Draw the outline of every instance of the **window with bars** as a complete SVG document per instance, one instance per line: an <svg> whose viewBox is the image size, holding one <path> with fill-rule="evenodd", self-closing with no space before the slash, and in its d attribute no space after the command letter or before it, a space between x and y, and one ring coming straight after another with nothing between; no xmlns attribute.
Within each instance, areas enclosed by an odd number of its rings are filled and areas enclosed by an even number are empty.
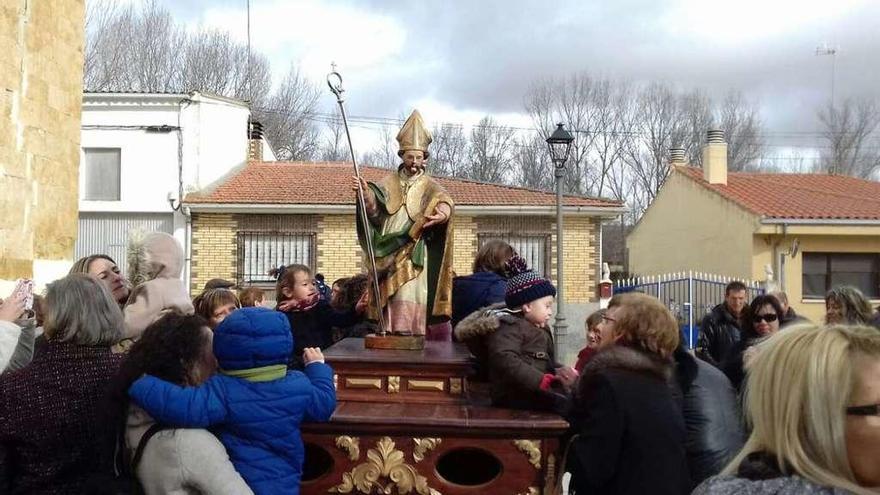
<svg viewBox="0 0 880 495"><path fill-rule="evenodd" d="M804 298L824 298L827 291L834 287L845 285L856 287L866 296L872 299L880 298L880 255L873 253L803 253L803 273L802 277Z"/></svg>
<svg viewBox="0 0 880 495"><path fill-rule="evenodd" d="M503 234L491 234L487 233L478 235L478 240L481 247L488 241L495 239L501 240L510 244L519 255L525 259L531 269L545 277L551 276L549 272L550 266L549 235L525 235Z"/></svg>
<svg viewBox="0 0 880 495"><path fill-rule="evenodd" d="M266 284L274 283L275 279L268 274L269 270L282 265L301 264L308 266L315 271L315 233L238 232L238 263L237 270L239 285Z"/></svg>

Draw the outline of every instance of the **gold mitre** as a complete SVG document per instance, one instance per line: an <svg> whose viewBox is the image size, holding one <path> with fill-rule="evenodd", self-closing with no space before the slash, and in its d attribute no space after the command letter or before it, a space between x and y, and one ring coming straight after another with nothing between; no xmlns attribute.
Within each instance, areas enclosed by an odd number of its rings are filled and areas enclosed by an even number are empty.
<svg viewBox="0 0 880 495"><path fill-rule="evenodd" d="M432 136L425 126L422 118L418 110L413 110L412 114L408 118L399 132L396 138L399 144L398 156L402 156L405 151L414 150L418 150L424 152L426 159L428 155L428 147L432 141Z"/></svg>

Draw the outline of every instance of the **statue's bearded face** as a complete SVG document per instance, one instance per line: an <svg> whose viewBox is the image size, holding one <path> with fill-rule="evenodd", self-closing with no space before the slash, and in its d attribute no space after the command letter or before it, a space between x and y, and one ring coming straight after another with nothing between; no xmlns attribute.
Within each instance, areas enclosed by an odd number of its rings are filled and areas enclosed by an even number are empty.
<svg viewBox="0 0 880 495"><path fill-rule="evenodd" d="M425 164L426 160L423 152L419 150L407 150L402 154L403 163L405 171L410 175L414 175L425 168Z"/></svg>

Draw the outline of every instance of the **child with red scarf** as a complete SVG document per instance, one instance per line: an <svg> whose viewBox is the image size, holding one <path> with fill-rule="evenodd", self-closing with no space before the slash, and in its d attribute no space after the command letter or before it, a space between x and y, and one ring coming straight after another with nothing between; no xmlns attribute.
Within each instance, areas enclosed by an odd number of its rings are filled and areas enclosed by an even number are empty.
<svg viewBox="0 0 880 495"><path fill-rule="evenodd" d="M332 327L349 327L359 322L363 307L363 302L359 303L354 309L346 312L338 312L332 309L326 299L322 298L316 287L310 270L307 266L295 264L280 269L276 286L277 310L285 313L290 324L294 342L294 349L288 364L288 368L302 370L304 366L302 359L303 349L312 347L327 348L332 344Z"/></svg>

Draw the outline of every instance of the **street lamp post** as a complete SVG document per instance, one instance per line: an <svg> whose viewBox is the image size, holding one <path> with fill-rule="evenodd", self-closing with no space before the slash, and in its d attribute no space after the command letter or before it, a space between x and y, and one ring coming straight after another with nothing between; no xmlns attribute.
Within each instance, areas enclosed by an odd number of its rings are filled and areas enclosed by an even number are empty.
<svg viewBox="0 0 880 495"><path fill-rule="evenodd" d="M549 148L551 159L554 165L554 171L556 190L556 225L557 233L556 237L557 285L557 309L554 326L554 340L556 359L561 359L560 353L564 346L568 333L568 327L564 313L564 295L563 278L564 274L563 255L563 205L562 200L564 169L565 163L568 158L571 145L574 139L570 133L564 129L564 125L560 122L554 131L546 141Z"/></svg>

